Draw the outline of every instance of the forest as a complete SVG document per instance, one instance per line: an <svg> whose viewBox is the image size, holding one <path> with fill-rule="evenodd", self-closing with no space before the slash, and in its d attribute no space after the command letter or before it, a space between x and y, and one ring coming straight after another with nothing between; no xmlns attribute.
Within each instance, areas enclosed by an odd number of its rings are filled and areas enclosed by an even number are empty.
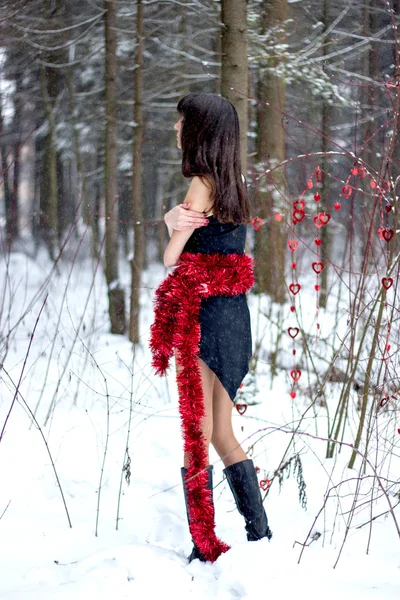
<svg viewBox="0 0 400 600"><path fill-rule="evenodd" d="M7 542L0 551L0 598L86 598L88 593L125 598L135 593L149 598L171 585L175 598L255 599L261 592L265 561L271 561L270 591L294 593L315 577L315 587L299 598L335 597L389 600L399 596L400 489L399 466L400 437L399 270L400 105L399 0L0 0L0 513L0 536ZM276 545L244 544L231 512L232 508L216 456L219 527L233 548L214 565L183 566L189 540L178 480L181 448L175 374L155 378L148 346L154 291L167 273L162 257L169 238L163 215L184 200L190 181L181 175L182 155L176 144L177 103L189 92L208 92L228 98L238 110L241 134L241 162L251 200L251 222L247 228L247 252L254 258L255 284L248 296L253 332L252 364L235 402L235 426L244 448L258 465L263 500L278 533Z"/></svg>

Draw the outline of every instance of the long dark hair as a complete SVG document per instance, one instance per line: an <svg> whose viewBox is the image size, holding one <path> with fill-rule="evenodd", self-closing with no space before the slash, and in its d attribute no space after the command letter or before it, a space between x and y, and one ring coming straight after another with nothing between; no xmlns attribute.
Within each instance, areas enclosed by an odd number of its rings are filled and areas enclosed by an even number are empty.
<svg viewBox="0 0 400 600"><path fill-rule="evenodd" d="M245 223L250 222L250 203L241 173L239 119L235 108L229 100L213 94L203 93L191 93L182 98L178 103L177 110L183 118L181 133L182 159L182 174L186 177L199 176L209 183L212 190L213 214L220 222Z"/></svg>

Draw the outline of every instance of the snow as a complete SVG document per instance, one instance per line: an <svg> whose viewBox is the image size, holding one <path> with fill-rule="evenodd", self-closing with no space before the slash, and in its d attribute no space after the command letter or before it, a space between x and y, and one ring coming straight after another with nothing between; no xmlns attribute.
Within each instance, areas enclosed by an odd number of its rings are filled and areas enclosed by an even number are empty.
<svg viewBox="0 0 400 600"><path fill-rule="evenodd" d="M36 329L19 390L20 394L12 410L0 446L0 600L34 600L152 598L242 600L270 597L313 599L390 600L400 598L400 569L399 538L390 513L374 519L368 555L369 525L357 528L388 509L386 498L376 498L371 505L372 470L347 469L351 449L345 447L331 459L325 459L326 409L315 405L303 420L294 445L301 458L307 497L307 510L300 507L296 477L284 475L281 488L275 481L264 505L274 534L272 541L247 542L243 525L222 472L223 467L213 451L217 534L232 547L214 563L186 562L191 548L181 485L182 448L174 371L164 380L153 376L147 345L148 332L152 319L151 302L154 289L165 275L163 267L152 265L143 281L142 344L133 352L127 338L108 334L107 290L103 275L87 260L61 263L46 284L52 266L43 252L33 259L14 252L7 269L4 255L0 259L2 369L0 384L0 432L10 408L35 322L47 291L49 295ZM234 413L234 429L242 444L260 470L260 476L270 476L283 455L301 415L307 410L306 400L289 401L287 373L278 373L271 389L268 360L260 360L254 403L243 416ZM24 401L35 414L52 454L72 524L71 529L43 438L29 416ZM359 502L338 562L356 486L361 475ZM256 328L258 299L250 298L254 334L264 330L266 321ZM129 264L123 264L120 282L129 290ZM390 465L391 478L397 478L399 462L394 450ZM309 533L320 532L321 536L310 544L298 558ZM130 456L130 485L125 481L126 445ZM339 388L327 383L327 398L336 398ZM122 475L118 530L116 523ZM390 498L396 506L397 485ZM103 461L104 467L99 500L99 488ZM323 510L327 489L332 490ZM327 327L321 312L321 330ZM8 352L4 342L8 332Z"/></svg>

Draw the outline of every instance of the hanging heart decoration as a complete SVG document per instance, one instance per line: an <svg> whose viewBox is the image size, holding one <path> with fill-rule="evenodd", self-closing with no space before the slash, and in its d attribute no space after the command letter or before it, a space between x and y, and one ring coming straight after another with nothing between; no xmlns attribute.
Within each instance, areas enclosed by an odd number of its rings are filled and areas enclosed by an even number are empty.
<svg viewBox="0 0 400 600"><path fill-rule="evenodd" d="M314 199L316 202L320 201L321 197L319 193L318 192L314 195Z"/></svg>
<svg viewBox="0 0 400 600"><path fill-rule="evenodd" d="M300 331L298 327L289 327L287 331L288 331L289 336L293 339L298 335L299 331Z"/></svg>
<svg viewBox="0 0 400 600"><path fill-rule="evenodd" d="M334 209L336 210L340 210L341 206L342 205L338 202L337 201L334 205Z"/></svg>
<svg viewBox="0 0 400 600"><path fill-rule="evenodd" d="M393 279L389 277L390 278L385 277L383 278L382 279L382 284L386 291L387 290L393 285Z"/></svg>
<svg viewBox="0 0 400 600"><path fill-rule="evenodd" d="M317 246L321 246L322 242L322 240L318 238L317 237L314 241L314 242Z"/></svg>
<svg viewBox="0 0 400 600"><path fill-rule="evenodd" d="M289 240L288 241L288 245L289 249L293 252L297 250L298 246L298 241L296 240L291 239Z"/></svg>
<svg viewBox="0 0 400 600"><path fill-rule="evenodd" d="M294 369L290 371L290 375L295 382L299 381L299 380L301 376L301 370L297 369Z"/></svg>
<svg viewBox="0 0 400 600"><path fill-rule="evenodd" d="M254 217L252 220L252 225L255 230L258 231L261 227L263 223L263 220L259 217Z"/></svg>
<svg viewBox="0 0 400 600"><path fill-rule="evenodd" d="M358 174L362 180L363 178L364 180L365 175L366 177L367 172L365 168L364 167L360 167L359 169L358 167Z"/></svg>
<svg viewBox="0 0 400 600"><path fill-rule="evenodd" d="M301 286L302 285L298 284L299 283L294 284L293 283L289 285L289 289L292 294L295 295L300 292Z"/></svg>
<svg viewBox="0 0 400 600"><path fill-rule="evenodd" d="M324 267L325 266L323 262L313 262L312 265L312 267L315 273L319 274L320 273L323 271Z"/></svg>
<svg viewBox="0 0 400 600"><path fill-rule="evenodd" d="M269 479L265 479L260 481L260 487L263 491L267 491L271 484L271 481Z"/></svg>
<svg viewBox="0 0 400 600"><path fill-rule="evenodd" d="M280 222L282 219L283 215L281 213L277 213L276 215L275 213L275 217L276 221Z"/></svg>
<svg viewBox="0 0 400 600"><path fill-rule="evenodd" d="M315 216L313 220L316 227L319 229L321 228L328 223L331 217L330 214L326 213L319 213L319 214Z"/></svg>
<svg viewBox="0 0 400 600"><path fill-rule="evenodd" d="M293 400L296 396L296 393L293 389L290 393L290 396Z"/></svg>
<svg viewBox="0 0 400 600"><path fill-rule="evenodd" d="M314 287L317 292L319 292L321 288L322 287L318 284L317 283Z"/></svg>
<svg viewBox="0 0 400 600"><path fill-rule="evenodd" d="M385 206L385 210L387 213L391 212L392 208L392 206L391 205L387 205Z"/></svg>
<svg viewBox="0 0 400 600"><path fill-rule="evenodd" d="M392 238L394 234L394 233L393 229L389 228L387 228L382 230L382 236L384 240L388 243Z"/></svg>
<svg viewBox="0 0 400 600"><path fill-rule="evenodd" d="M351 196L352 192L352 188L349 186L345 185L342 189L342 192L345 197L348 198Z"/></svg>
<svg viewBox="0 0 400 600"><path fill-rule="evenodd" d="M295 224L302 221L304 219L305 215L304 211L302 210L297 210L293 211L293 216L294 224Z"/></svg>
<svg viewBox="0 0 400 600"><path fill-rule="evenodd" d="M327 225L331 218L331 215L328 213L319 213L318 217L322 225Z"/></svg>
<svg viewBox="0 0 400 600"><path fill-rule="evenodd" d="M305 206L305 202L303 200L300 200L293 202L293 207L295 211L304 211Z"/></svg>
<svg viewBox="0 0 400 600"><path fill-rule="evenodd" d="M245 413L247 409L247 406L248 405L239 403L235 405L237 412L241 415L243 415Z"/></svg>
<svg viewBox="0 0 400 600"><path fill-rule="evenodd" d="M351 171L352 175L356 176L357 175L358 175L359 170L357 169L359 168L352 168Z"/></svg>

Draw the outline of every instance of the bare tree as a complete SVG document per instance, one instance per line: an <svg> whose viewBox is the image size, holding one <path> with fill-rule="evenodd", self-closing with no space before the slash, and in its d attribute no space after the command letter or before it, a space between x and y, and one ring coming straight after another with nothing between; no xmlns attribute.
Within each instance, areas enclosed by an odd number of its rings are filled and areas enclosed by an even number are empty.
<svg viewBox="0 0 400 600"><path fill-rule="evenodd" d="M247 0L221 0L221 18L222 26L221 49L221 93L234 104L238 112L241 135L241 165L243 174L247 172L247 141L248 119L248 46L247 23Z"/></svg>
<svg viewBox="0 0 400 600"><path fill-rule="evenodd" d="M105 101L106 126L105 131L105 158L104 173L105 207L106 216L105 229L105 257L106 263L105 267L106 279L108 287L109 313L112 333L123 334L125 330L125 309L124 292L119 283L118 256L118 206L117 183L117 56L117 46L115 26L116 22L116 0L105 0L105 6L107 10L104 16L105 28Z"/></svg>
<svg viewBox="0 0 400 600"><path fill-rule="evenodd" d="M282 171L279 169L274 172L273 178L262 182L256 198L257 214L264 220L264 224L258 233L254 250L256 267L255 271L257 292L268 293L274 301L284 304L286 292L285 277L285 236L281 226L274 218L274 213L279 212L276 207L280 205L284 196L284 183ZM285 158L285 137L282 125L282 115L285 105L285 83L283 78L276 76L274 72L277 59L272 56L269 60L268 68L261 73L258 84L258 96L259 102L258 111L257 156L259 164L271 166L281 163ZM284 42L284 31L283 26L287 16L287 0L263 0L261 7L261 29L263 34L268 28L275 28L276 32L273 37L276 44Z"/></svg>
<svg viewBox="0 0 400 600"><path fill-rule="evenodd" d="M134 82L134 102L133 119L135 124L132 163L132 205L134 240L134 255L131 261L131 292L129 337L134 344L139 343L140 336L139 327L141 282L144 262L145 244L142 204L142 155L144 131L143 124L142 90L143 86L143 47L144 43L143 32L144 25L142 0L137 0L137 39L135 59Z"/></svg>

